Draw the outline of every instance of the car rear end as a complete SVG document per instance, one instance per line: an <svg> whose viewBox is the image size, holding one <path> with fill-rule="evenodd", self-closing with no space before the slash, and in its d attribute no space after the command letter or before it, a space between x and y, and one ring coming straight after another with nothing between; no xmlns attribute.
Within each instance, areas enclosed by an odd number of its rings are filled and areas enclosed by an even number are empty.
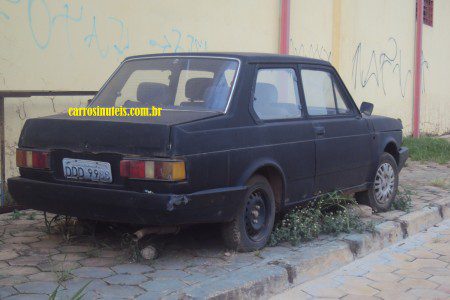
<svg viewBox="0 0 450 300"><path fill-rule="evenodd" d="M104 139L102 121L94 126L97 132L95 140L87 132L81 135L78 121L67 122L55 119L50 122L46 119L47 137L54 137L43 142L35 137L39 134L41 120L27 122L21 136L21 142L16 152L16 161L21 176L8 179L9 191L15 200L26 207L62 215L67 215L85 219L152 225L173 225L208 222L220 222L229 220L234 210L232 203L233 199L238 199L244 189L216 189L195 191L189 182L190 160L185 157L172 157L169 150L170 138L170 129L158 126L153 135L153 139L147 139L147 146L136 147L138 141L128 144L125 137L120 132L135 124L122 122L113 139L116 148L98 146L98 141ZM64 132L69 137L75 130L82 139L75 141L76 134L72 135L72 139L57 138ZM51 132L57 128L60 134L55 137L56 132ZM154 124L146 124L150 128L155 128ZM62 145L64 140L70 143Z"/></svg>
<svg viewBox="0 0 450 300"><path fill-rule="evenodd" d="M164 107L160 117L100 117L86 116L71 117L66 114L27 120L20 136L16 160L21 176L8 179L8 188L15 201L29 208L60 214L95 220L155 225L229 221L234 213L233 201L239 198L245 188L208 188L199 190L192 186L190 175L191 163L188 157L172 155L183 151L174 152L171 131L177 125L222 115L228 104L238 65L234 60L166 57L147 60L133 60L122 65L94 99L90 107L123 107L128 110L136 107L141 108ZM231 70L235 73L226 82L224 72ZM208 72L212 74L209 78L201 78ZM200 74L195 78L190 78L191 74Z"/></svg>

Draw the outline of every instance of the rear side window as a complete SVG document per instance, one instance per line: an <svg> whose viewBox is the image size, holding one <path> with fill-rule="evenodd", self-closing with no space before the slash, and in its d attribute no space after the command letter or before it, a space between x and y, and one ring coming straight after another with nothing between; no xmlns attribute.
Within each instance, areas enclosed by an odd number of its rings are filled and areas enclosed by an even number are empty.
<svg viewBox="0 0 450 300"><path fill-rule="evenodd" d="M301 108L296 74L294 69L290 68L276 68L274 69L260 69L258 70L254 94L253 105L254 110L260 119L264 120L279 119L288 119L301 117Z"/></svg>
<svg viewBox="0 0 450 300"><path fill-rule="evenodd" d="M312 70L302 69L301 74L303 87L308 114L314 116L332 115L341 114L347 114L351 112L349 108L342 97L342 93L329 72L320 70Z"/></svg>

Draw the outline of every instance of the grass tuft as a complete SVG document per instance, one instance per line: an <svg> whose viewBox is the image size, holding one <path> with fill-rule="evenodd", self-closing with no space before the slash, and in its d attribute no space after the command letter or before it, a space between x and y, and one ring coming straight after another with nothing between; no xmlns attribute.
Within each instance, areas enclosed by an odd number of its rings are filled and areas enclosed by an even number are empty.
<svg viewBox="0 0 450 300"><path fill-rule="evenodd" d="M348 209L349 205L358 205L354 199L339 192L334 192L322 196L313 203L302 209L295 209L286 214L284 218L276 225L269 239L269 245L274 246L283 242L288 242L294 245L315 239L320 233L336 235L340 233L348 233L354 231L359 232L368 231L373 232L374 223L365 224L352 210Z"/></svg>
<svg viewBox="0 0 450 300"><path fill-rule="evenodd" d="M11 214L11 219L14 220L19 220L24 214L24 213L18 210L14 210Z"/></svg>
<svg viewBox="0 0 450 300"><path fill-rule="evenodd" d="M413 202L411 196L413 193L412 191L404 187L399 187L396 197L392 203L391 209L404 211L406 212L410 212L412 207L413 207Z"/></svg>
<svg viewBox="0 0 450 300"><path fill-rule="evenodd" d="M410 159L417 161L432 161L440 164L444 164L450 162L450 143L447 139L425 136L417 138L405 137L403 141L403 145L409 148L410 152Z"/></svg>
<svg viewBox="0 0 450 300"><path fill-rule="evenodd" d="M450 183L447 179L443 179L443 178L441 179L435 179L431 181L430 180L430 185L436 187L443 189L450 189Z"/></svg>

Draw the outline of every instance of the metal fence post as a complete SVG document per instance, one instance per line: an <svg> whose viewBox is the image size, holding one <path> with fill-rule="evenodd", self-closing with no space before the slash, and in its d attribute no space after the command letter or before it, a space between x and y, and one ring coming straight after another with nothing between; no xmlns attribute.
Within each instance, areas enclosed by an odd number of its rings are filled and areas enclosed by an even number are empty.
<svg viewBox="0 0 450 300"><path fill-rule="evenodd" d="M6 168L5 163L6 159L5 158L5 123L4 102L5 98L4 97L0 95L0 152L1 150L0 159L1 169L0 173L1 179L1 204L2 208L5 204L6 192L6 177L5 173Z"/></svg>

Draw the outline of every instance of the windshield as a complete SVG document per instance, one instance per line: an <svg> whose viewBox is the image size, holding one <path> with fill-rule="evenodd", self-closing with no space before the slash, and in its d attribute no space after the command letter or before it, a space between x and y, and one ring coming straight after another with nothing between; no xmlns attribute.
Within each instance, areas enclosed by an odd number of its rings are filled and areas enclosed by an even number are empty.
<svg viewBox="0 0 450 300"><path fill-rule="evenodd" d="M96 96L91 106L110 107L123 107L128 108L157 106L164 109L214 111L225 112L230 96L237 72L238 61L232 59L183 57L169 57L165 58L153 58L125 61L111 79Z"/></svg>

